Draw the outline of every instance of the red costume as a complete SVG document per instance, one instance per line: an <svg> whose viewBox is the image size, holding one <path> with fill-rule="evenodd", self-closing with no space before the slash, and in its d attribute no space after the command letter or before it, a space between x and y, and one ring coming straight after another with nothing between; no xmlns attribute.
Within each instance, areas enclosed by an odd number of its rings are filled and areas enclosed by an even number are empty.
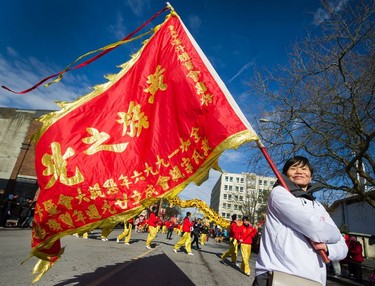
<svg viewBox="0 0 375 286"><path fill-rule="evenodd" d="M159 219L155 214L154 212L151 212L148 220L148 225L154 227L156 227L159 220Z"/></svg>
<svg viewBox="0 0 375 286"><path fill-rule="evenodd" d="M190 230L193 225L194 224L190 221L189 217L185 217L183 223L182 231L186 233L190 233L192 231Z"/></svg>
<svg viewBox="0 0 375 286"><path fill-rule="evenodd" d="M360 242L352 240L349 244L349 248L350 260L354 262L361 263L363 262L364 258L362 255L362 246Z"/></svg>
<svg viewBox="0 0 375 286"><path fill-rule="evenodd" d="M362 246L360 242L358 242L356 237L351 235L349 245L349 252L348 250L349 258L348 265L350 274L354 275L354 279L359 280L357 281L362 282L362 272L361 263L363 262L364 258L362 255Z"/></svg>
<svg viewBox="0 0 375 286"><path fill-rule="evenodd" d="M163 224L168 228L169 228L171 224L171 222L169 221L167 221Z"/></svg>
<svg viewBox="0 0 375 286"><path fill-rule="evenodd" d="M244 224L238 227L238 238L239 242L246 244L252 244L252 241L255 236L257 232L257 229L254 228L250 225L246 225Z"/></svg>
<svg viewBox="0 0 375 286"><path fill-rule="evenodd" d="M235 238L235 239L239 240L239 232L240 226L238 226L236 221L232 221L230 225L230 227L229 234L231 238Z"/></svg>

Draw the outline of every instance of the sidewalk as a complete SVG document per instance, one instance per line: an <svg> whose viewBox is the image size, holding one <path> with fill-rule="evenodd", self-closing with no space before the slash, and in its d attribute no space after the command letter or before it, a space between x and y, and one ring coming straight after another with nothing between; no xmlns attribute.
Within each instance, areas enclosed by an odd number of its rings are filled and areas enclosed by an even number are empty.
<svg viewBox="0 0 375 286"><path fill-rule="evenodd" d="M369 280L369 277L375 268L375 259L365 259L362 264L362 283L360 283L351 278L340 277L332 276L329 275L328 278L330 280L335 281L343 285L369 285L374 286L375 284L373 281L372 285ZM341 265L342 269L341 268L343 274L345 272L349 272L348 271L347 265Z"/></svg>

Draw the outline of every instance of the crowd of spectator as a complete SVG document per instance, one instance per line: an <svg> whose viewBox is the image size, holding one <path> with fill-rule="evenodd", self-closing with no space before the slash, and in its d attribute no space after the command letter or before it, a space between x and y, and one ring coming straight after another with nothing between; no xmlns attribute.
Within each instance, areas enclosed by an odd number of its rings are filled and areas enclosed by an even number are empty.
<svg viewBox="0 0 375 286"><path fill-rule="evenodd" d="M35 207L36 202L29 198L20 198L17 193L11 194L6 194L5 190L0 190L0 228L11 227L31 228L34 215Z"/></svg>

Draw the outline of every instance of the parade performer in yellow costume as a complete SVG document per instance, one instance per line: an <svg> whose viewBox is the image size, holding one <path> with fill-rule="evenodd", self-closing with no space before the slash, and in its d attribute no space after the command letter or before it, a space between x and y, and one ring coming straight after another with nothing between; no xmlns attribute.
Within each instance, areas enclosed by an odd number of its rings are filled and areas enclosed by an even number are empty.
<svg viewBox="0 0 375 286"><path fill-rule="evenodd" d="M117 243L120 243L121 240L124 239L124 243L125 245L129 245L130 244L129 242L131 237L134 220L133 218L127 221L124 221L124 231L120 234L118 235L117 239Z"/></svg>
<svg viewBox="0 0 375 286"><path fill-rule="evenodd" d="M222 253L221 259L224 260L225 260L226 257L231 256L231 262L235 264L237 260L238 246L238 225L236 219L237 219L237 215L235 214L232 215L232 220L230 224L230 229L229 234L230 236L229 247L228 251L223 254Z"/></svg>
<svg viewBox="0 0 375 286"><path fill-rule="evenodd" d="M180 240L177 243L174 247L173 250L176 254L181 247L181 246L185 245L185 249L188 255L194 255L191 251L191 234L190 234L193 224L190 220L191 213L189 212L187 212L183 222L182 230L184 233Z"/></svg>
<svg viewBox="0 0 375 286"><path fill-rule="evenodd" d="M201 245L204 245L206 243L208 234L209 234L209 221L205 220L204 219L202 228L201 233L201 242L200 240Z"/></svg>
<svg viewBox="0 0 375 286"><path fill-rule="evenodd" d="M147 249L151 249L151 244L152 242L155 238L157 234L158 229L157 228L158 218L156 215L157 208L154 206L153 205L148 221L148 227L149 233L146 242L146 247Z"/></svg>

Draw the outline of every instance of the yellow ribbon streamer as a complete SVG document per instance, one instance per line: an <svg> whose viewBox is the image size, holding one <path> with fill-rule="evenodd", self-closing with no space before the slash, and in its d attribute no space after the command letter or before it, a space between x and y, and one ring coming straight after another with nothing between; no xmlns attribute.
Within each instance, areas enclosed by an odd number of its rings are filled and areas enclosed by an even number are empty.
<svg viewBox="0 0 375 286"><path fill-rule="evenodd" d="M126 43L128 43L141 38L155 31L152 28L151 30L140 35L127 40L123 40L112 43L103 47L86 53L77 58L77 59L68 65L66 67L60 74L56 79L44 85L46 87L50 86L50 85L58 82L62 79L64 74L68 71L70 67L79 61L83 58L95 53L115 48Z"/></svg>

